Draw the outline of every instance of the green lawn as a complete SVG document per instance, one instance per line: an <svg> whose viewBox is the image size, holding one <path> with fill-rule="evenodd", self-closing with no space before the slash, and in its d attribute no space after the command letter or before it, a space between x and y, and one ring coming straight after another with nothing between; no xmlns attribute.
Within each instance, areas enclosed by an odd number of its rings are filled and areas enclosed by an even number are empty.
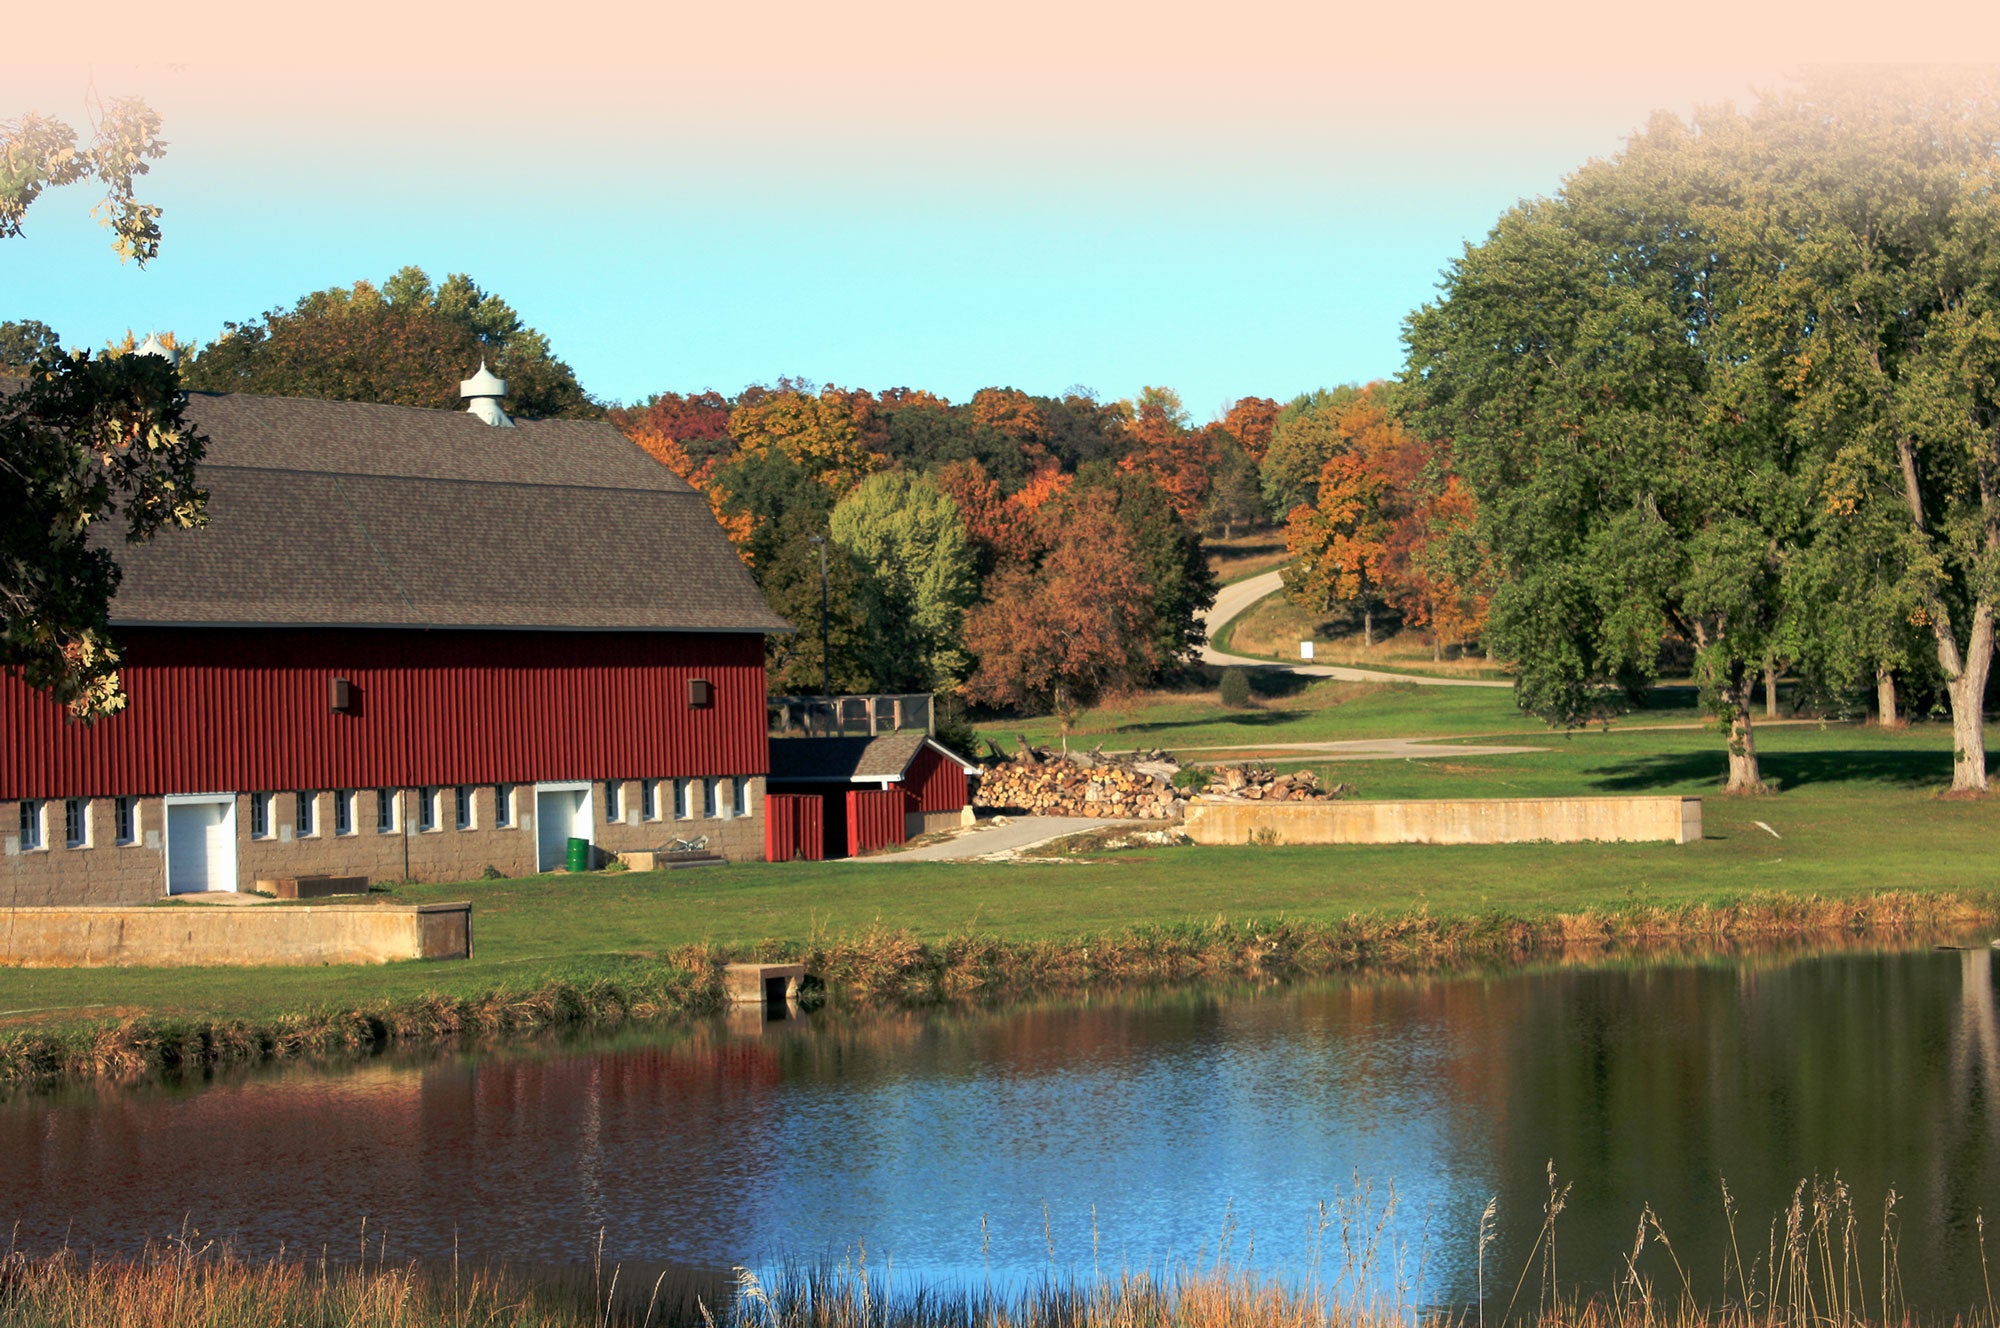
<svg viewBox="0 0 2000 1328"><path fill-rule="evenodd" d="M1518 711L1511 689L1425 686L1414 683L1350 683L1271 672L1251 674L1254 707L1233 711L1221 705L1215 691L1152 693L1084 712L1071 735L1072 747L1161 747L1173 749L1397 737L1496 736L1514 743L1531 734L1538 740L1557 740L1561 733ZM1663 686L1649 700L1647 707L1619 721L1619 727L1699 723L1692 688ZM980 723L977 730L1011 752L1017 733L1036 743L1059 745L1061 728L1052 716Z"/></svg>
<svg viewBox="0 0 2000 1328"><path fill-rule="evenodd" d="M1376 846L1315 848L1163 848L1101 856L1086 863L1037 865L850 863L772 865L396 887L392 897L413 902L468 897L475 900L476 958L466 963L274 970L0 970L0 1030L134 1013L255 1016L439 990L463 995L560 976L611 974L693 941L745 948L760 941L907 928L928 939L969 931L1017 940L1087 938L1141 924L1274 917L1332 920L1359 913L1507 911L1528 914L1652 903L1717 902L1768 890L1835 894L1882 889L1990 889L1999 884L2000 800L1960 802L1934 796L1949 779L1949 728L1935 724L1896 734L1852 726L1771 728L1760 736L1767 771L1786 786L1776 797L1707 800L1703 842L1675 845ZM1521 796L1584 793L1711 793L1723 773L1721 738L1713 732L1617 728L1572 735L1535 734L1544 751L1515 756L1415 761L1309 763L1329 777L1356 784L1362 797ZM1420 699L1448 706L1491 696L1437 690ZM1399 688L1375 706L1411 704Z"/></svg>

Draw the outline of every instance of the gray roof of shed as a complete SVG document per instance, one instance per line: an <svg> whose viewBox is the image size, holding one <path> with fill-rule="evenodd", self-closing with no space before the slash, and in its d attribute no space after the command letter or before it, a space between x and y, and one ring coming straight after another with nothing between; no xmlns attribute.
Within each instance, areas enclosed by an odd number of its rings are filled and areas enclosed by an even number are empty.
<svg viewBox="0 0 2000 1328"><path fill-rule="evenodd" d="M770 781L853 782L900 778L928 739L924 732L904 732L871 737L861 736L778 738L770 742Z"/></svg>
<svg viewBox="0 0 2000 1328"><path fill-rule="evenodd" d="M492 428L468 413L347 402L191 393L187 415L211 440L198 479L211 493L208 525L196 531L169 531L142 545L108 544L125 573L111 610L118 625L426 627L579 630L779 632L792 630L769 606L699 494L606 422L517 420L515 428Z"/></svg>

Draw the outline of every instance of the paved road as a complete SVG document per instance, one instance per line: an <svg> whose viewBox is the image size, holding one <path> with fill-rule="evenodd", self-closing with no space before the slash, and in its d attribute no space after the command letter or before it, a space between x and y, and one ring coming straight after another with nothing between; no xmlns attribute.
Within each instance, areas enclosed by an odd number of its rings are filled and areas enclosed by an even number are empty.
<svg viewBox="0 0 2000 1328"><path fill-rule="evenodd" d="M1279 663L1268 660L1225 654L1204 643L1202 662L1221 665L1237 665L1347 681L1403 682L1424 686L1512 688L1512 681L1407 674L1333 665ZM1254 576L1220 589L1214 605L1204 617L1204 630L1210 638L1231 620L1282 587L1281 572L1275 571Z"/></svg>
<svg viewBox="0 0 2000 1328"><path fill-rule="evenodd" d="M1022 816L1010 817L1005 825L984 824L977 829L962 833L948 840L898 852L873 855L856 861L879 862L904 862L972 859L1029 848L1082 831L1123 827L1160 827L1163 822L1143 820L1120 820L1085 817Z"/></svg>

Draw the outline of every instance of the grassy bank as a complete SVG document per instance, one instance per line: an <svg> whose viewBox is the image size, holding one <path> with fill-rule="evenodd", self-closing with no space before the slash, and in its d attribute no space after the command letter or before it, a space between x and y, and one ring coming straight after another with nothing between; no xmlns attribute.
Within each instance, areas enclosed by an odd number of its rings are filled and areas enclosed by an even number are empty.
<svg viewBox="0 0 2000 1328"><path fill-rule="evenodd" d="M405 964L400 973L436 977L415 991L342 1004L313 989L313 971L103 970L58 975L155 986L181 1009L158 1009L115 1020L63 1017L16 1028L0 1040L0 1081L26 1085L90 1078L121 1081L276 1061L367 1056L394 1046L449 1046L476 1039L679 1019L715 1013L722 1007L720 966L735 958L802 961L830 994L858 1008L1026 997L1148 983L1185 983L1529 961L1588 947L1592 955L1670 943L1738 941L1759 936L1911 937L1956 934L2000 920L2000 892L1890 892L1841 897L1766 895L1716 903L1638 904L1533 915L1494 910L1447 914L1424 907L1398 914L1357 914L1331 921L1296 918L1156 924L1053 940L1010 939L969 930L936 938L884 927L849 935L767 940L748 946L691 945L658 957L477 987L461 974ZM214 987L253 987L274 979L292 995L265 992L253 1013L228 1012L236 1000Z"/></svg>

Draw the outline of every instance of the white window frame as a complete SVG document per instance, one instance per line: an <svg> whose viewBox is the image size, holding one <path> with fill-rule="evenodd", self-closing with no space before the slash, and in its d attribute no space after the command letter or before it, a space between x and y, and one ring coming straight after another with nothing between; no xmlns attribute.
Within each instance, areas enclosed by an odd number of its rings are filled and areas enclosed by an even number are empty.
<svg viewBox="0 0 2000 1328"><path fill-rule="evenodd" d="M733 778L733 813L735 817L742 818L751 816L750 777L738 776Z"/></svg>
<svg viewBox="0 0 2000 1328"><path fill-rule="evenodd" d="M495 828L512 828L515 824L513 806L514 784L496 784L495 789Z"/></svg>
<svg viewBox="0 0 2000 1328"><path fill-rule="evenodd" d="M140 842L141 832L138 798L131 796L122 796L113 799L114 826L114 845L119 846L131 846Z"/></svg>
<svg viewBox="0 0 2000 1328"><path fill-rule="evenodd" d="M623 797L623 781L607 780L603 782L603 793L604 819L606 824L613 825L620 823L623 819L624 812Z"/></svg>
<svg viewBox="0 0 2000 1328"><path fill-rule="evenodd" d="M395 834L399 826L398 805L400 789L378 788L376 792L378 801L376 828L377 834Z"/></svg>
<svg viewBox="0 0 2000 1328"><path fill-rule="evenodd" d="M702 788L702 819L720 819L722 802L720 788L721 779L717 777L709 777L699 781Z"/></svg>
<svg viewBox="0 0 2000 1328"><path fill-rule="evenodd" d="M317 837L319 821L317 813L317 791L296 790L294 794L294 835L301 838Z"/></svg>
<svg viewBox="0 0 2000 1328"><path fill-rule="evenodd" d="M91 847L91 824L89 800L84 798L69 798L63 800L65 823L65 849L85 849Z"/></svg>
<svg viewBox="0 0 2000 1328"><path fill-rule="evenodd" d="M674 813L677 820L696 820L696 802L694 794L695 781L687 778L676 778L674 782Z"/></svg>
<svg viewBox="0 0 2000 1328"><path fill-rule="evenodd" d="M441 786L422 786L417 791L417 829L419 833L436 833L441 827L440 805L441 795Z"/></svg>
<svg viewBox="0 0 2000 1328"><path fill-rule="evenodd" d="M641 780L641 812L643 821L656 822L662 819L661 814L658 780Z"/></svg>
<svg viewBox="0 0 2000 1328"><path fill-rule="evenodd" d="M274 795L270 792L254 792L249 795L250 815L250 837L254 840L265 840L273 837L272 812Z"/></svg>
<svg viewBox="0 0 2000 1328"><path fill-rule="evenodd" d="M454 802L454 828L459 831L470 831L476 827L476 821L474 801L475 791L472 786L454 786L453 792Z"/></svg>
<svg viewBox="0 0 2000 1328"><path fill-rule="evenodd" d="M353 836L356 832L355 819L357 791L353 789L335 789L333 793L334 804L333 833L335 837Z"/></svg>
<svg viewBox="0 0 2000 1328"><path fill-rule="evenodd" d="M42 799L22 799L19 825L22 851L44 851L47 847L47 802Z"/></svg>

